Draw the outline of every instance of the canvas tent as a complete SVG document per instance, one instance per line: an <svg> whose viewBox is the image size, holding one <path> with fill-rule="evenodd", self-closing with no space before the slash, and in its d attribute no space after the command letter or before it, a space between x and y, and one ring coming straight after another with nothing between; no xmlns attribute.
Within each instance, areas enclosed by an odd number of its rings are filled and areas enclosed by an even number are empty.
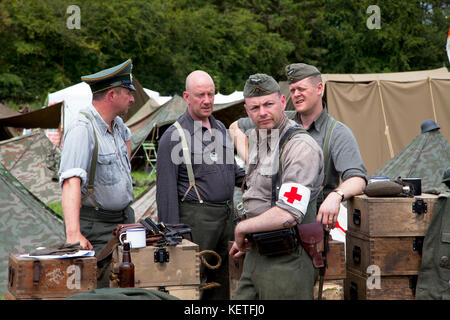
<svg viewBox="0 0 450 320"><path fill-rule="evenodd" d="M10 173L16 177L21 183L43 202L56 202L61 200L61 192L57 177L57 173L60 154L60 150L50 142L42 129L37 129L26 135L16 137L8 140L0 141L0 161Z"/></svg>
<svg viewBox="0 0 450 320"><path fill-rule="evenodd" d="M29 128L37 128L54 129L58 128L60 124L61 114L62 102L54 104L48 107L22 114L12 110L7 112L0 112L0 127ZM10 131L2 130L4 131L0 131L0 138L5 139L12 138L18 134Z"/></svg>
<svg viewBox="0 0 450 320"><path fill-rule="evenodd" d="M436 194L450 192L450 190L442 181L444 172L446 168L450 167L450 142L441 134L439 130L433 130L435 131L425 132L418 135L402 150L393 158L386 163L374 173L375 176L384 176L394 178L400 176L403 178L421 178L422 192Z"/></svg>
<svg viewBox="0 0 450 320"><path fill-rule="evenodd" d="M370 176L379 168L403 149L420 131L420 124L427 119L435 120L441 128L442 135L448 140L450 139L450 74L446 68L432 70L396 73L366 74L322 74L325 85L325 97L329 113L334 117L348 126L353 132L359 145L362 157Z"/></svg>
<svg viewBox="0 0 450 320"><path fill-rule="evenodd" d="M41 246L45 246L64 241L65 237L63 222L56 214L30 192L0 163L0 268L0 296L4 296L7 288L8 274L8 257L10 253L27 253L31 250Z"/></svg>

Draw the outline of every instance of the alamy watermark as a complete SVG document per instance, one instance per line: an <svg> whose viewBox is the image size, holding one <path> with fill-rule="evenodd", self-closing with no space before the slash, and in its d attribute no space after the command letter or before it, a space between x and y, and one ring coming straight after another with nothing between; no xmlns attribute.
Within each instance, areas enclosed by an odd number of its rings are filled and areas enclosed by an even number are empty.
<svg viewBox="0 0 450 320"><path fill-rule="evenodd" d="M81 27L81 11L79 6L77 5L71 5L67 7L66 13L70 15L66 20L66 25L68 29L80 29Z"/></svg>
<svg viewBox="0 0 450 320"><path fill-rule="evenodd" d="M367 28L371 30L376 29L381 29L381 11L379 6L375 5L371 5L367 7L366 12L367 14L371 14L367 20L366 19L366 24Z"/></svg>

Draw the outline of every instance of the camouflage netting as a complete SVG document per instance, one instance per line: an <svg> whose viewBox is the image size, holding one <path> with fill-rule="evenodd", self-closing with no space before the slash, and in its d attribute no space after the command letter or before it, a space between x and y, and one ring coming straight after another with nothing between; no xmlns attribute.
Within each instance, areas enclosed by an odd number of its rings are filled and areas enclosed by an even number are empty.
<svg viewBox="0 0 450 320"><path fill-rule="evenodd" d="M27 253L31 250L41 246L46 246L65 240L64 228L62 219L31 193L0 163L0 296L4 296L7 288L8 272L8 258L10 253Z"/></svg>
<svg viewBox="0 0 450 320"><path fill-rule="evenodd" d="M28 134L0 142L0 161L6 168L13 175L27 188L42 201L46 203L61 201L61 190L58 183L58 177L57 173L59 168L60 150L50 142L42 129L38 129Z"/></svg>
<svg viewBox="0 0 450 320"><path fill-rule="evenodd" d="M375 172L372 176L384 176L392 178L400 177L405 178L421 178L422 189L422 193L441 194L450 190L442 181L443 174L446 168L450 166L450 144L444 136L437 130L433 131L422 133L415 137L409 144L393 158Z"/></svg>

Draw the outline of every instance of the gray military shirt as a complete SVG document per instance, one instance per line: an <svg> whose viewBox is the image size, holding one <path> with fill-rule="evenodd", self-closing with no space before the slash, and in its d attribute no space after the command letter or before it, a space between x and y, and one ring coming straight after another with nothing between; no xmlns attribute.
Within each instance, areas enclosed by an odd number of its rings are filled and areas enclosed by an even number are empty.
<svg viewBox="0 0 450 320"><path fill-rule="evenodd" d="M89 115L96 132L98 143L98 157L94 185L94 195L99 207L105 210L121 211L134 200L130 163L125 142L131 139L131 133L120 117L114 118L112 126L114 132L110 132L107 125L92 104L87 108L80 111ZM67 129L64 136L59 174L61 187L64 180L73 177L80 177L82 182L81 188L82 199L87 192L88 180L95 141L91 123L85 116L80 113L77 118ZM96 207L90 195L82 204L91 207Z"/></svg>
<svg viewBox="0 0 450 320"><path fill-rule="evenodd" d="M300 190L300 185L310 190L310 195L308 202L317 198L323 179L323 156L321 148L309 134L295 134L286 144L280 157L278 153L279 140L290 127L295 126L295 122L285 117L279 127L265 134L265 130L252 130L249 146L249 159L247 169L247 189L243 196L244 209L250 217L261 214L271 208L272 192L272 175L278 171L278 158L281 162L281 187L278 201L274 204L287 211L300 223L306 213L306 206L302 212L297 205L298 201L283 201L283 186L291 185ZM256 133L256 140L251 136Z"/></svg>
<svg viewBox="0 0 450 320"><path fill-rule="evenodd" d="M211 132L201 125L200 121L195 121L187 111L177 119L185 133L189 148L193 171L195 178L195 183L202 200L208 202L223 202L233 199L234 186L241 186L246 172L238 166L234 158L234 147L233 142L224 125L212 116L208 117L212 128ZM172 124L164 133L159 142L157 157L157 180L156 197L158 209L158 220L168 223L179 223L179 212L178 205L179 201L184 195L189 186L189 178L182 154L180 138L177 129ZM186 197L185 201L200 201L192 187Z"/></svg>
<svg viewBox="0 0 450 320"><path fill-rule="evenodd" d="M341 178L344 181L351 177L358 176L366 180L367 171L363 163L359 150L357 142L351 130L341 122L337 121L331 136L329 145L328 163L324 178L324 197L338 186ZM326 107L317 119L316 118L307 130L322 149L324 147L327 131L333 119L328 113ZM238 125L241 130L247 134L251 128L255 128L253 122L248 118L242 118L238 120ZM286 116L301 125L300 115L294 111L286 111Z"/></svg>

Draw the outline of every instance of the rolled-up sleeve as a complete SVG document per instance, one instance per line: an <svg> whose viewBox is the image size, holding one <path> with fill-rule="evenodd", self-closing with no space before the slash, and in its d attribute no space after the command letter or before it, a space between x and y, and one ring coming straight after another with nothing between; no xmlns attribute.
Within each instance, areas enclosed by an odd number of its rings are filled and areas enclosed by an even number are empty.
<svg viewBox="0 0 450 320"><path fill-rule="evenodd" d="M367 180L367 171L362 160L357 142L353 134L349 128L342 124L336 128L334 134L336 135L331 144L330 147L331 154L336 171L340 173L342 181L344 181L352 177L357 176Z"/></svg>
<svg viewBox="0 0 450 320"><path fill-rule="evenodd" d="M89 171L91 155L88 127L81 125L77 125L70 129L65 135L61 157L59 173L59 183L62 188L64 180L73 177L79 177L82 181L82 185L87 184L87 172Z"/></svg>

